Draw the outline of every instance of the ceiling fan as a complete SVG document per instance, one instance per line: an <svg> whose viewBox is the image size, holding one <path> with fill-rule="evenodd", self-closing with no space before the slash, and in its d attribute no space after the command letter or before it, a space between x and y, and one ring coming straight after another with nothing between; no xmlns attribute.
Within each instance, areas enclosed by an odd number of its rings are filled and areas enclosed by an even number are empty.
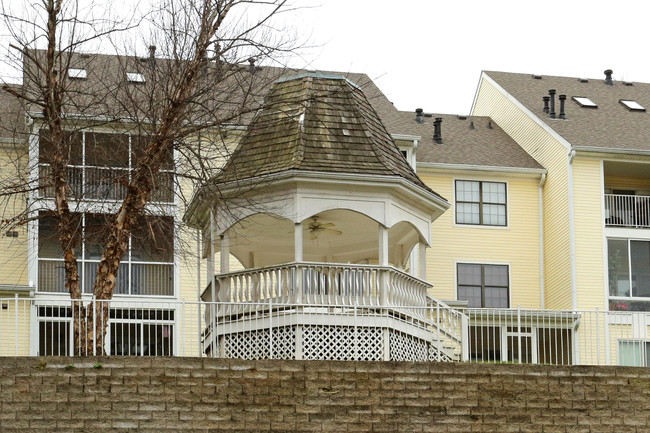
<svg viewBox="0 0 650 433"><path fill-rule="evenodd" d="M312 221L306 226L305 230L309 230L310 234L310 239L314 240L318 239L319 234L323 232L331 233L337 235L341 235L342 233L341 231L334 229L335 225L334 223L322 223L318 220L318 216L311 217Z"/></svg>

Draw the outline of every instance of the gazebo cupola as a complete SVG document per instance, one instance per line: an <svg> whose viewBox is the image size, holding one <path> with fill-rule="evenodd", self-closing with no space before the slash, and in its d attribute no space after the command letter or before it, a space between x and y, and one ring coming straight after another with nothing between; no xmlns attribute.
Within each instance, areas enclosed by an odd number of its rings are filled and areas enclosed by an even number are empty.
<svg viewBox="0 0 650 433"><path fill-rule="evenodd" d="M229 160L209 184L196 192L185 218L188 224L202 230L210 280L202 298L220 302L272 302L308 305L426 306L428 285L425 281L425 248L431 245L431 222L449 207L448 202L425 185L404 158L360 88L341 76L307 73L278 80L268 92L262 108L254 117ZM245 311L244 307L239 317L230 324L233 329L211 333L213 339L243 338ZM229 256L235 256L244 270L230 270ZM295 348L295 354L282 357L306 358L308 353ZM215 274L214 257L220 251L220 266ZM391 328L385 324L377 328L377 332ZM337 359L355 358L350 356L325 357ZM294 326L303 326L303 316ZM220 350L227 346L221 341Z"/></svg>

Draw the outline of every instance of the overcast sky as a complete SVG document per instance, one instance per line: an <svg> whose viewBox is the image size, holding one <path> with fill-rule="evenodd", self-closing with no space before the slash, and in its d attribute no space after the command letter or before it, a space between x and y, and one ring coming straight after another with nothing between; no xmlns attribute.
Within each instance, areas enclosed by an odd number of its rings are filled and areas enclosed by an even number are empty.
<svg viewBox="0 0 650 433"><path fill-rule="evenodd" d="M321 47L312 50L306 57L314 68L368 73L399 110L414 110L419 106L428 112L462 114L469 112L482 69L491 70L604 79L604 69L613 69L615 79L650 82L650 34L648 27L650 1L610 0L465 0L461 1L441 0L296 0L296 4L304 3L314 7L300 11L298 23L304 32L312 32L312 41Z"/></svg>
<svg viewBox="0 0 650 433"><path fill-rule="evenodd" d="M647 23L650 10L650 1L642 0L389 0L291 0L298 10L286 14L287 23L304 38L308 38L313 48L302 51L303 57L294 61L293 66L347 72L365 72L400 110L410 110L421 107L427 112L455 114L467 114L470 109L481 70L493 70L604 79L603 70L613 69L615 79L650 82L649 32ZM0 29L1 50L7 50L6 30ZM22 6L26 0L0 0L5 5ZM0 73L6 78L8 73L0 66ZM141 5L154 0L140 0Z"/></svg>

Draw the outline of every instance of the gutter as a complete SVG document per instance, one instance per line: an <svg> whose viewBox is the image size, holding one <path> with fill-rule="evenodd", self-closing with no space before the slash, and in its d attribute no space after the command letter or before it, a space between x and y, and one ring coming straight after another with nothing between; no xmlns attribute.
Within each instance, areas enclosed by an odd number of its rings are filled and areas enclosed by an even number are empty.
<svg viewBox="0 0 650 433"><path fill-rule="evenodd" d="M608 148L604 148L592 146L573 146L574 152L586 152L595 153L614 154L633 155L646 156L650 156L650 150L645 150L637 149L639 150L626 149Z"/></svg>
<svg viewBox="0 0 650 433"><path fill-rule="evenodd" d="M539 254L540 262L539 266L540 292L540 305L541 309L545 309L545 283L544 274L545 270L544 265L544 230L543 207L543 187L545 183L547 175L543 173L540 180L538 188L538 208L539 216L538 214L539 226Z"/></svg>
<svg viewBox="0 0 650 433"><path fill-rule="evenodd" d="M576 263L576 252L575 229L574 189L573 176L573 161L576 155L576 149L571 149L567 156L568 156L568 196L569 230L570 254L571 291L572 299L572 309L577 311L577 286Z"/></svg>
<svg viewBox="0 0 650 433"><path fill-rule="evenodd" d="M524 175L536 176L546 175L547 171L545 168L516 167L498 166L485 166L481 165L459 164L442 163L422 162L417 163L418 168L429 170L465 170L489 172L512 173L518 173Z"/></svg>

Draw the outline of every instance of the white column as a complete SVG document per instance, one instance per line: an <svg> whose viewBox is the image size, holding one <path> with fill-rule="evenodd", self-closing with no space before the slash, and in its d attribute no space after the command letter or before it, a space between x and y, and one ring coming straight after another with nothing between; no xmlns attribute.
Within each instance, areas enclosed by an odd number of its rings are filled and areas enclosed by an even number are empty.
<svg viewBox="0 0 650 433"><path fill-rule="evenodd" d="M212 210L210 212L209 237L209 241L210 243L207 261L207 275L208 283L211 284L211 288L212 302L216 301L215 294L216 287L215 270L215 265L214 256L216 248L215 230L214 223L214 216Z"/></svg>
<svg viewBox="0 0 650 433"><path fill-rule="evenodd" d="M294 261L299 262L303 261L303 232L302 223L294 223ZM302 267L298 266L295 273L294 290L295 304L301 304L303 301L302 293L303 293L303 272ZM299 348L296 349L298 355L298 349L300 349L302 357L302 342Z"/></svg>
<svg viewBox="0 0 650 433"><path fill-rule="evenodd" d="M294 223L294 261L299 262L303 261L303 236L302 223Z"/></svg>
<svg viewBox="0 0 650 433"><path fill-rule="evenodd" d="M230 249L229 234L225 233L220 236L220 274L223 274L229 272L230 253Z"/></svg>
<svg viewBox="0 0 650 433"><path fill-rule="evenodd" d="M381 266L388 266L389 262L388 253L389 253L388 242L388 229L381 224L379 224L378 231L378 264ZM381 269L379 278L380 286L380 305L387 306L389 301L389 283L387 271Z"/></svg>
<svg viewBox="0 0 650 433"><path fill-rule="evenodd" d="M383 225L379 224L378 233L378 249L379 247L378 264L381 266L389 266L389 257L388 234L388 228L384 227Z"/></svg>
<svg viewBox="0 0 650 433"><path fill-rule="evenodd" d="M418 277L423 280L426 280L427 277L426 272L426 244L421 241L418 245Z"/></svg>

